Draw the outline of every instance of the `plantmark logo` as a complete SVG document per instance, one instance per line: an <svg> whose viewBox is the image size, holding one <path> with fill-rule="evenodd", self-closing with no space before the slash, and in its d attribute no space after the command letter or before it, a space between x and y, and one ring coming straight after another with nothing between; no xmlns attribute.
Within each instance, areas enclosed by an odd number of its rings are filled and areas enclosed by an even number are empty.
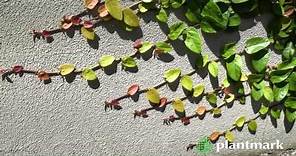
<svg viewBox="0 0 296 156"><path fill-rule="evenodd" d="M196 145L196 153L198 154L205 155L211 152L212 152L214 146L213 145L209 139L207 138L209 137L204 137L199 140L198 141Z"/></svg>

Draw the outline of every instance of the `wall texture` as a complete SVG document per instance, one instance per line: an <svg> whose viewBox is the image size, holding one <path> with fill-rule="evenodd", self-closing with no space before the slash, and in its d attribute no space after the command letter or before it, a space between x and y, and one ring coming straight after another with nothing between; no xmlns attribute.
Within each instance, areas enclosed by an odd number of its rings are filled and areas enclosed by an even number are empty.
<svg viewBox="0 0 296 156"><path fill-rule="evenodd" d="M13 83L0 80L0 155L7 155L196 155L193 151L187 152L185 148L189 143L195 143L197 139L209 134L215 130L224 130L230 127L235 119L242 114L253 118L255 106L247 97L247 103L243 105L235 103L231 109L223 108L223 115L219 118L214 118L208 114L203 120L193 119L190 125L184 127L179 121L168 127L162 124L162 119L174 113L170 105L164 113L154 111L149 112L149 118L134 119L132 114L134 110L150 106L144 96L140 96L137 102L127 99L121 102L123 109L119 111L104 111L104 100L115 97L126 92L126 88L133 83L141 84L142 89L163 82L162 74L165 70L175 67L180 67L184 73L191 71L194 60L189 58L192 54L184 48L183 43L176 41L173 45L176 52L172 52L173 60L169 62L165 62L151 58L145 61L141 58L138 62L139 71L135 73L123 71L118 66L114 74L108 75L101 71L97 71L100 82L100 87L96 89L89 87L86 81L78 76L73 82L69 83L58 77L52 79L52 83L45 85L31 75L26 75L21 78L12 76ZM157 41L164 40L168 31L166 25L159 25L154 19L154 13L148 13L141 16L141 28L132 32L126 32L115 22L110 22L103 24L95 29L96 33L100 38L97 49L92 48L77 31L72 39L63 34L54 35L55 41L50 44L40 41L33 43L30 32L33 28L39 30L56 28L61 17L66 14L75 14L84 9L81 1L57 0L0 0L0 7L0 55L0 67L10 67L16 64L20 64L30 69L56 69L62 63L73 63L79 68L95 64L100 56L107 54L118 56L129 55L132 51L132 44L135 39L140 38L151 41ZM264 27L270 19L268 15L263 15L255 18L244 19L238 32L221 33L214 35L204 35L203 53L209 54L211 58L215 58L223 44L234 41L238 42L240 51L242 50L244 41L252 36L267 36ZM296 134L295 128L288 133L289 127L285 125L282 116L278 121L272 122L269 117L264 120L259 119L257 135L250 134L246 128L240 132L235 132L237 142L243 141L256 142L273 142L277 139L284 143L284 149L296 148L295 138ZM201 73L193 76L195 83L204 82L210 91L215 84L215 80L210 81L209 76ZM163 87L159 92L169 98L182 97L183 93L180 87L175 91L170 91L169 87ZM219 155L233 154L259 154L267 151L253 150L237 151L223 150ZM170 24L179 19L183 19L182 10L170 13ZM194 111L196 105L186 100L186 109L189 114ZM218 83L225 77L224 67L220 66ZM270 63L275 63L279 60L279 56L273 53ZM123 5L130 5L132 1L123 1ZM206 101L202 100L203 104L208 105ZM246 66L244 70L249 70Z"/></svg>

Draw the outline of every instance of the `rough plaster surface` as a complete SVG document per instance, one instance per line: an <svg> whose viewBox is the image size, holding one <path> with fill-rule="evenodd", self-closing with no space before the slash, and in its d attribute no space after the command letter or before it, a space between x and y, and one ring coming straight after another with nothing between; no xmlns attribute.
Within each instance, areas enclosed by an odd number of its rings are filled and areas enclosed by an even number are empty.
<svg viewBox="0 0 296 156"><path fill-rule="evenodd" d="M246 105L235 104L231 109L223 108L223 115L219 118L214 118L209 115L202 120L192 119L190 126L183 126L179 121L167 127L162 124L162 118L174 114L170 105L164 113L153 111L149 112L149 118L134 120L132 113L135 109L139 109L150 106L142 94L137 103L129 99L122 101L123 111L110 111L104 112L104 100L125 93L127 86L133 83L141 84L142 88L155 85L162 81L162 74L165 70L175 67L180 67L184 73L192 70L193 59L188 59L192 54L186 50L181 42L174 42L174 47L176 51L171 53L175 60L166 63L152 58L146 61L142 59L138 61L139 71L135 73L123 71L119 66L114 74L106 75L101 71L97 71L101 86L97 89L90 88L86 81L78 76L71 84L58 77L54 78L52 83L45 85L31 75L26 75L21 78L12 77L13 83L9 83L5 81L0 81L0 155L196 155L193 151L186 152L185 148L188 143L195 143L197 139L209 134L215 130L224 130L230 127L235 119L242 114L254 118L253 107L248 97ZM164 40L168 30L165 25L160 25L152 19L154 13L149 13L141 16L141 29L131 32L126 32L115 22L105 23L95 29L96 33L100 37L98 49L93 49L77 32L72 39L62 34L54 35L55 41L50 44L40 41L33 43L30 30L35 29L39 30L44 28L49 29L56 28L59 20L64 14L74 14L84 9L81 1L57 0L0 0L0 40L1 46L0 67L9 67L15 64L20 64L30 69L56 69L61 63L74 63L78 68L95 64L100 56L107 54L118 56L129 55L132 51L132 42L136 39L141 37L145 40L154 41ZM270 17L264 16L243 20L239 31L230 33L220 33L216 35L204 35L205 42L203 53L209 54L211 58L215 58L223 44L233 41L238 41L240 51L246 39L252 36L266 36L265 27ZM273 142L277 139L284 143L284 149L296 149L295 132L294 128L287 134L282 115L275 128L269 118L258 121L258 130L255 136L250 134L246 128L241 132L235 132L237 142L243 141L256 142ZM224 150L213 155L252 155L268 152L263 150L254 150L236 151ZM195 83L204 82L210 91L215 84L215 80L210 81L209 76L201 73L193 76ZM163 87L159 92L169 98L182 97L183 93L180 87L174 92L170 91L169 87ZM183 19L181 11L171 12L170 24L179 19ZM186 109L189 114L193 112L196 105L186 100ZM220 65L219 76L219 83L225 76L224 67ZM279 56L273 53L270 63L275 63L279 60ZM123 1L123 5L130 5L132 1ZM202 103L209 106L203 98ZM243 70L249 70L246 66Z"/></svg>

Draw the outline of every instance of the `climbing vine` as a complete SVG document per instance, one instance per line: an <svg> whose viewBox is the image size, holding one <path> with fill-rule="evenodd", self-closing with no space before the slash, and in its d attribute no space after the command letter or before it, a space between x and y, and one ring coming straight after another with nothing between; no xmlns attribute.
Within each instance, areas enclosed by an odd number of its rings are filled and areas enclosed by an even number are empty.
<svg viewBox="0 0 296 156"><path fill-rule="evenodd" d="M176 9L181 8L185 10L186 21L178 21L169 26L169 32L165 40L154 42L137 39L133 44L134 52L127 56L119 56L105 55L100 57L95 65L78 70L74 64L67 63L59 66L57 71L29 70L21 65L16 65L11 68L1 68L2 80L12 81L10 75L34 74L42 81L50 81L50 77L57 76L67 77L73 75L80 75L87 81L97 81L96 70L107 68L113 64L121 63L122 69L137 68L136 57L149 52L153 52L156 58L169 53L174 50L172 43L177 40L183 41L185 47L197 56L196 67L190 72L183 74L182 69L178 68L169 69L163 73L163 82L147 88L142 89L139 84L132 84L122 96L104 102L105 112L108 108L119 110L124 108L119 101L144 93L151 107L134 111L134 117L149 118L149 112L153 110L164 112L166 108L171 106L175 114L163 119L164 125L169 125L178 120L187 125L195 118L202 119L209 113L216 117L220 117L224 112L220 109L237 101L244 105L247 96L260 103L260 108L255 117L251 118L240 116L234 121L232 126L224 131L215 131L207 137L213 143L223 136L230 142L234 141L235 137L232 131L243 128L246 124L250 132L255 133L258 126L256 119L269 115L275 119L279 119L282 112L289 123L294 124L296 117L296 66L295 51L296 25L295 21L296 1L292 0L215 0L143 0L126 7L122 6L118 0L106 0L102 2L98 0L84 0L85 10L75 15L64 15L59 28L52 30L32 31L34 43L38 39L43 39L50 43L54 41L53 35L59 33L65 33L78 30L87 41L98 40L94 28L98 26L100 22L107 22L111 20L119 20L124 29L132 34L134 29L140 28L140 18L136 15L155 10L157 22L168 23L169 9ZM235 42L226 44L220 52L220 57L211 61L207 55L202 53L202 33L216 33L220 31L236 31L241 23L241 18L255 16L263 12L267 12L273 14L273 23L267 30L268 34L267 38L252 36L245 42L244 51L238 52ZM195 74L198 69L206 69L212 78L219 77L219 65L225 66L227 74L222 84L212 90L206 91L203 81L195 84L191 76ZM171 99L162 96L158 89L172 83L180 83L184 91L184 96ZM188 116L185 109L185 100L190 98L197 99L207 98L209 105L197 103L197 108ZM268 65L271 49L282 55L282 60L276 65ZM252 73L243 73L243 57L248 58ZM188 149L194 148L197 144L189 144ZM88 19L82 18L89 15Z"/></svg>

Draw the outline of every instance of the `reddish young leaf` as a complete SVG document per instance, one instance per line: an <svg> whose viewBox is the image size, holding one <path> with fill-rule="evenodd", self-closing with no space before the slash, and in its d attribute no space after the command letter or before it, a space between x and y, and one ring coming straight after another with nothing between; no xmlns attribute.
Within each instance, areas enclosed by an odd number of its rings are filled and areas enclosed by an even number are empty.
<svg viewBox="0 0 296 156"><path fill-rule="evenodd" d="M224 94L227 95L231 93L231 88L229 87L227 87L223 89Z"/></svg>
<svg viewBox="0 0 296 156"><path fill-rule="evenodd" d="M50 78L49 74L44 71L39 71L37 74L38 77L41 81L45 81L50 79Z"/></svg>
<svg viewBox="0 0 296 156"><path fill-rule="evenodd" d="M90 9L94 9L95 7L99 2L99 0L84 0L84 4L86 8Z"/></svg>
<svg viewBox="0 0 296 156"><path fill-rule="evenodd" d="M24 67L20 65L14 65L16 66L12 67L12 72L16 73L14 74L19 74L23 72Z"/></svg>
<svg viewBox="0 0 296 156"><path fill-rule="evenodd" d="M219 139L220 135L220 132L213 132L209 137L210 141L215 142Z"/></svg>
<svg viewBox="0 0 296 156"><path fill-rule="evenodd" d="M190 119L187 117L183 117L182 119L181 117L181 122L185 125L191 124L190 123Z"/></svg>
<svg viewBox="0 0 296 156"><path fill-rule="evenodd" d="M133 46L136 50L137 49L141 48L143 43L141 39L137 39L133 44Z"/></svg>
<svg viewBox="0 0 296 156"><path fill-rule="evenodd" d="M43 38L47 38L52 36L51 35L49 31L45 30L43 30L41 34Z"/></svg>
<svg viewBox="0 0 296 156"><path fill-rule="evenodd" d="M92 22L90 21L84 21L83 26L83 27L88 29L93 27L94 26Z"/></svg>
<svg viewBox="0 0 296 156"><path fill-rule="evenodd" d="M158 107L162 107L166 106L167 102L167 98L166 97L162 97L160 100L160 106Z"/></svg>
<svg viewBox="0 0 296 156"><path fill-rule="evenodd" d="M130 96L133 96L134 95L138 92L139 88L139 85L137 84L135 84L133 85L128 88L128 92L126 93Z"/></svg>
<svg viewBox="0 0 296 156"><path fill-rule="evenodd" d="M285 17L289 17L295 12L295 8L293 7L291 7L287 9L284 14Z"/></svg>
<svg viewBox="0 0 296 156"><path fill-rule="evenodd" d="M160 57L158 56L164 52L164 51L158 48L155 48L154 51L154 57Z"/></svg>
<svg viewBox="0 0 296 156"><path fill-rule="evenodd" d="M199 116L203 116L204 115L206 111L206 107L204 106L199 106L196 110L196 114Z"/></svg>
<svg viewBox="0 0 296 156"><path fill-rule="evenodd" d="M106 4L101 4L103 5L99 6L98 11L99 17L103 18L109 15L109 13L105 5Z"/></svg>
<svg viewBox="0 0 296 156"><path fill-rule="evenodd" d="M80 25L81 21L81 18L76 16L72 16L71 18L71 22L75 25Z"/></svg>

